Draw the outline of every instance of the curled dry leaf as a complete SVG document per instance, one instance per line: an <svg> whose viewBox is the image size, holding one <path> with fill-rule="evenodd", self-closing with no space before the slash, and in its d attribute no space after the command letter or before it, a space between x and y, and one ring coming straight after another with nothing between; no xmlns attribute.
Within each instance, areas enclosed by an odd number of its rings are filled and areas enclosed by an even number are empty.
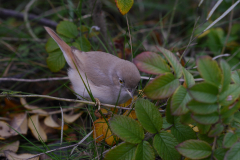
<svg viewBox="0 0 240 160"><path fill-rule="evenodd" d="M10 131L10 134L15 135L13 136L18 135L18 133L23 134L27 134L28 127L27 124L27 114L25 113L17 113L19 114L15 114L14 117L10 123L11 128L12 127Z"/></svg>
<svg viewBox="0 0 240 160"><path fill-rule="evenodd" d="M37 115L32 115L32 116L28 118L28 126L30 129L34 137L40 141L41 140L45 142L47 141L47 137L46 132L45 132L40 124L39 120L39 116Z"/></svg>
<svg viewBox="0 0 240 160"><path fill-rule="evenodd" d="M63 113L63 118L66 123L72 123L80 117L83 113L83 111L77 114L72 115Z"/></svg>
<svg viewBox="0 0 240 160"><path fill-rule="evenodd" d="M19 147L20 142L18 141L14 141L16 142L6 143L2 145L0 145L0 156L5 156L4 152L5 150L9 150L13 152L17 152L17 151Z"/></svg>
<svg viewBox="0 0 240 160"><path fill-rule="evenodd" d="M11 151L7 150L5 151L4 152L4 153L8 160L23 160L31 157L35 155L32 154L27 154L29 153L22 154L18 154L18 155L15 153ZM40 158L38 157L34 157L34 158L29 159L31 160L37 160Z"/></svg>
<svg viewBox="0 0 240 160"><path fill-rule="evenodd" d="M10 134L11 127L10 129L9 124L3 121L0 121L0 139L4 140L5 139L13 135Z"/></svg>
<svg viewBox="0 0 240 160"><path fill-rule="evenodd" d="M58 127L62 127L53 119L52 115L47 116L44 120L44 124L49 127L55 128Z"/></svg>
<svg viewBox="0 0 240 160"><path fill-rule="evenodd" d="M105 142L109 145L113 145L117 142L113 139L118 137L114 136L116 137L113 136L111 131L104 119L105 118L100 118L95 121L94 120L93 133L93 138L96 139L97 143L98 143L105 139ZM97 138L98 137L100 138Z"/></svg>
<svg viewBox="0 0 240 160"><path fill-rule="evenodd" d="M49 113L41 109L39 109L39 107L31 105L28 104L24 98L20 98L20 101L23 106L27 109L31 110L32 112L43 116L47 116L48 114Z"/></svg>

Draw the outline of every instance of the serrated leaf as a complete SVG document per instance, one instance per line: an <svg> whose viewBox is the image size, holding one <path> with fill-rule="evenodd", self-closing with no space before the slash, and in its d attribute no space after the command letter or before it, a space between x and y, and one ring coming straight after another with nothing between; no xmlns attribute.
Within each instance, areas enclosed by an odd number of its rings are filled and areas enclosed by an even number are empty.
<svg viewBox="0 0 240 160"><path fill-rule="evenodd" d="M186 84L187 88L188 88L192 87L195 83L195 81L193 75L184 68L182 69L184 78L185 81L184 81Z"/></svg>
<svg viewBox="0 0 240 160"><path fill-rule="evenodd" d="M158 110L158 109L154 104L147 100L143 99L139 99L136 101L135 108L136 114L139 121L142 125L144 129L151 133L156 133L160 131L162 127L162 117Z"/></svg>
<svg viewBox="0 0 240 160"><path fill-rule="evenodd" d="M200 134L199 132L198 137L199 139L204 141L210 144L213 143L214 139L213 137L210 137L206 134Z"/></svg>
<svg viewBox="0 0 240 160"><path fill-rule="evenodd" d="M120 138L127 142L137 144L135 143L140 143L144 138L144 134L143 129L138 122L131 118L126 116L115 115L110 121L109 124L112 131L114 133Z"/></svg>
<svg viewBox="0 0 240 160"><path fill-rule="evenodd" d="M55 41L51 38L49 38L45 46L46 51L49 53L54 51L58 49L60 50L59 47Z"/></svg>
<svg viewBox="0 0 240 160"><path fill-rule="evenodd" d="M192 112L196 114L209 114L217 111L218 107L218 104L214 103L204 103L193 100L192 100L187 104L187 108Z"/></svg>
<svg viewBox="0 0 240 160"><path fill-rule="evenodd" d="M168 50L161 47L158 47L160 51L161 51L172 67L174 71L176 78L180 78L182 75L182 66L179 62L175 55L171 52Z"/></svg>
<svg viewBox="0 0 240 160"><path fill-rule="evenodd" d="M224 126L221 124L217 124L209 131L208 136L211 137L215 137L220 135L224 129Z"/></svg>
<svg viewBox="0 0 240 160"><path fill-rule="evenodd" d="M231 69L227 62L225 60L221 59L220 62L221 69L223 74L221 85L222 85L221 90L221 92L223 92L229 88L229 85L231 81Z"/></svg>
<svg viewBox="0 0 240 160"><path fill-rule="evenodd" d="M117 7L122 15L124 15L129 12L130 8L131 9L134 2L134 0L115 0L116 4Z"/></svg>
<svg viewBox="0 0 240 160"><path fill-rule="evenodd" d="M165 61L159 54L152 52L144 52L138 55L134 58L133 62L137 67L140 71L150 74L163 74L167 72L171 73L170 67L169 67Z"/></svg>
<svg viewBox="0 0 240 160"><path fill-rule="evenodd" d="M128 143L124 142L126 143L123 143L110 150L106 155L105 158L105 160L133 160L137 146L134 144Z"/></svg>
<svg viewBox="0 0 240 160"><path fill-rule="evenodd" d="M240 85L236 84L230 84L228 89L221 93L220 93L219 97L219 101L222 106L227 106L231 104L236 101L240 94Z"/></svg>
<svg viewBox="0 0 240 160"><path fill-rule="evenodd" d="M155 135L153 142L153 144L154 148L155 148L162 159L167 160L178 160L182 157L180 155L175 148L175 147L178 143L174 136L172 134L165 131L163 131Z"/></svg>
<svg viewBox="0 0 240 160"><path fill-rule="evenodd" d="M170 97L167 102L166 111L166 119L168 123L173 124L174 122L174 117L171 112L171 107L170 109L171 105L171 101L172 97Z"/></svg>
<svg viewBox="0 0 240 160"><path fill-rule="evenodd" d="M240 69L236 70L231 73L231 78L235 84L236 84L240 85Z"/></svg>
<svg viewBox="0 0 240 160"><path fill-rule="evenodd" d="M240 142L236 142L238 143L235 143L225 155L224 160L239 160L240 158Z"/></svg>
<svg viewBox="0 0 240 160"><path fill-rule="evenodd" d="M154 160L155 158L155 156L154 151L152 147L149 143L150 142L144 141L140 143L139 143L136 150L135 157L134 159L137 160Z"/></svg>
<svg viewBox="0 0 240 160"><path fill-rule="evenodd" d="M171 128L171 132L178 141L180 143L186 140L192 139L196 139L197 138L196 134L190 126L184 125L178 122L179 123L174 123L174 124Z"/></svg>
<svg viewBox="0 0 240 160"><path fill-rule="evenodd" d="M172 97L171 104L171 113L174 115L182 115L188 112L188 107L187 109L186 105L191 99L190 95L188 93L186 88L184 88L181 84L176 90L173 95Z"/></svg>
<svg viewBox="0 0 240 160"><path fill-rule="evenodd" d="M223 146L224 148L228 148L232 147L233 144L237 142L238 138L238 136L236 134L229 132L224 136L223 142Z"/></svg>
<svg viewBox="0 0 240 160"><path fill-rule="evenodd" d="M179 80L174 77L175 76L170 73L166 73L168 74L161 75L157 77L153 80L145 87L144 92L146 95L147 96L152 99L163 99L168 97L172 95L175 90L176 90L179 85Z"/></svg>
<svg viewBox="0 0 240 160"><path fill-rule="evenodd" d="M201 124L207 124L205 125L209 124L213 124L215 123L219 120L219 116L217 112L214 112L214 113L202 115L198 114L193 114L192 117L194 120Z"/></svg>
<svg viewBox="0 0 240 160"><path fill-rule="evenodd" d="M199 140L188 140L178 145L176 148L177 149L179 153L188 158L193 159L201 159L206 158L211 155L212 151L211 146L207 143L203 141Z"/></svg>
<svg viewBox="0 0 240 160"><path fill-rule="evenodd" d="M164 129L169 127L173 124L168 123L166 119L166 117L161 118L163 119L163 123L162 128L164 128Z"/></svg>
<svg viewBox="0 0 240 160"><path fill-rule="evenodd" d="M209 130L211 126L212 125L208 125L197 123L197 126L199 130L199 133L204 134L206 134Z"/></svg>
<svg viewBox="0 0 240 160"><path fill-rule="evenodd" d="M56 31L60 34L70 38L76 38L76 37L78 34L77 26L73 23L68 21L61 21L57 26Z"/></svg>
<svg viewBox="0 0 240 160"><path fill-rule="evenodd" d="M221 111L221 118L227 118L234 114L235 113L240 109L240 101L239 101L235 104L234 105L234 106L227 107L229 106L227 106L222 108Z"/></svg>
<svg viewBox="0 0 240 160"><path fill-rule="evenodd" d="M65 59L62 52L59 50L57 51L56 51L49 53L49 55L47 59L47 64L49 68L52 72L57 72L63 68L65 64Z"/></svg>
<svg viewBox="0 0 240 160"><path fill-rule="evenodd" d="M216 102L218 97L217 98L218 92L218 88L213 85L210 84L206 82L204 82L196 84L189 89L189 94L190 92L191 97L197 101L205 103L214 103Z"/></svg>
<svg viewBox="0 0 240 160"><path fill-rule="evenodd" d="M209 83L218 87L221 85L222 77L221 70L218 65L216 61L212 60L212 58L208 56L204 56L200 58L198 58L197 62L197 66L198 70L205 81Z"/></svg>
<svg viewBox="0 0 240 160"><path fill-rule="evenodd" d="M216 148L218 149L214 150L214 158L217 160L224 160L224 157L226 153L228 150L229 149L221 148Z"/></svg>
<svg viewBox="0 0 240 160"><path fill-rule="evenodd" d="M234 119L236 122L240 123L240 112L238 110L234 115Z"/></svg>
<svg viewBox="0 0 240 160"><path fill-rule="evenodd" d="M87 52L91 50L91 45L87 38L83 36L81 37L80 37L75 41L77 42L79 46L81 51L83 51Z"/></svg>

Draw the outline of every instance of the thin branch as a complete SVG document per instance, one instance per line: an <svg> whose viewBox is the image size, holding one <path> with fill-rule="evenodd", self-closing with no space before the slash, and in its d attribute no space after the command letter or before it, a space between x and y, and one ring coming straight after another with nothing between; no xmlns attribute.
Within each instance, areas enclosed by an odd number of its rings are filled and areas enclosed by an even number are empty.
<svg viewBox="0 0 240 160"><path fill-rule="evenodd" d="M27 82L36 82L47 81L62 80L69 80L69 78L67 77L55 77L53 78L47 78L33 79L26 79L12 78L0 78L0 81L12 81Z"/></svg>

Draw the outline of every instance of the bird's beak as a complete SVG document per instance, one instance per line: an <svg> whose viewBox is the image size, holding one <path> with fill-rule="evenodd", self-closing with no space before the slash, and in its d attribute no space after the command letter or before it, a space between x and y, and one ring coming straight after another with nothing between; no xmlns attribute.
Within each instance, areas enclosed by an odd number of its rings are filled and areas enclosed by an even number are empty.
<svg viewBox="0 0 240 160"><path fill-rule="evenodd" d="M132 89L126 89L126 90L130 96L132 98L133 98L134 92L136 90Z"/></svg>

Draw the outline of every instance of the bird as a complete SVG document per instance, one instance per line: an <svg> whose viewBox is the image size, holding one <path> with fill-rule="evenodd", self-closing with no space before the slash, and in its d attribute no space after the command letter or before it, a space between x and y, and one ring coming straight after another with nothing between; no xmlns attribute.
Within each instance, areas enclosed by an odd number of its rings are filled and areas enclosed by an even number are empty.
<svg viewBox="0 0 240 160"><path fill-rule="evenodd" d="M100 51L91 51L87 52L81 51L74 47L70 47L67 43L63 41L55 31L48 27L44 26L44 27L47 32L54 40L58 45L62 52L70 68L68 70L68 76L71 82L74 91L76 95L79 99L84 99L91 100L91 93L94 98L102 103L115 105L122 104L132 98L135 91L141 78L138 70L136 66L131 62L120 58L108 53Z"/></svg>

